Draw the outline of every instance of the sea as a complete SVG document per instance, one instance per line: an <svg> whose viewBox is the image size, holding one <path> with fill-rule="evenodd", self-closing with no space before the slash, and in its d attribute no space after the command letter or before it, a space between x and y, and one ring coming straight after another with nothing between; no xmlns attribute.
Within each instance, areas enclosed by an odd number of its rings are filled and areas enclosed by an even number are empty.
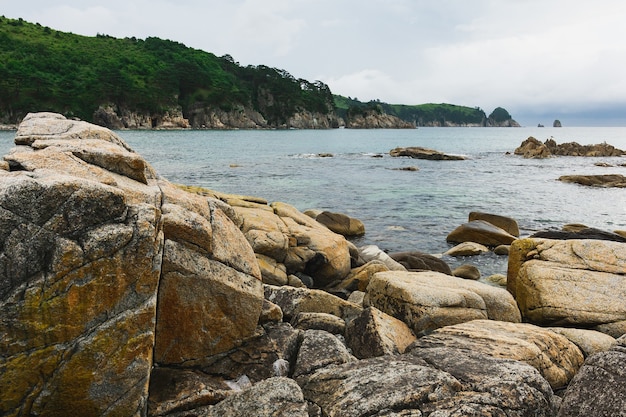
<svg viewBox="0 0 626 417"><path fill-rule="evenodd" d="M512 153L524 140L531 136L543 141L552 137L557 143L576 142L583 144L607 143L626 150L626 127L569 127L555 128L525 127L515 128L421 127L407 130L376 129L368 130L339 129L325 130L235 130L117 131L119 135L154 167L160 175L175 183L199 186L226 193L247 195L290 204L300 210L316 209L342 213L361 220L367 229L365 235L352 241L358 246L375 245L386 252L415 251L441 256L453 268L464 263L477 266L483 278L493 274L506 274L507 257L490 254L461 258L453 258L442 254L452 247L445 239L449 233L467 221L470 212L479 211L511 217L518 222L522 238L540 230L559 229L566 224L578 223L608 231L626 230L626 188L593 188L557 181L561 175L626 173L626 157L557 157L546 159L525 159ZM420 146L467 157L460 161L432 161L390 156L389 151L395 147ZM4 155L13 145L14 131L0 132L0 151Z"/></svg>

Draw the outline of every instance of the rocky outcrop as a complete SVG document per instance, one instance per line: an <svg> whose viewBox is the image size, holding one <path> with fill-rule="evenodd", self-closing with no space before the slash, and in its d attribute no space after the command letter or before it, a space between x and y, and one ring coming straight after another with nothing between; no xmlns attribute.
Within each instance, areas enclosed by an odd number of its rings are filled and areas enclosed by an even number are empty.
<svg viewBox="0 0 626 417"><path fill-rule="evenodd" d="M185 129L191 127L188 120L184 118L180 107L170 109L164 112L156 114L143 113L132 111L126 108L121 108L115 105L108 104L102 105L93 113L93 119L95 124L112 129Z"/></svg>
<svg viewBox="0 0 626 417"><path fill-rule="evenodd" d="M414 123L407 122L399 118L399 117L375 111L366 111L361 114L356 114L346 118L344 123L346 128L359 129L374 129L378 128L395 129L412 129L416 127Z"/></svg>
<svg viewBox="0 0 626 417"><path fill-rule="evenodd" d="M594 329L618 337L626 332L626 306L623 301L626 296L626 243L587 239L583 240L554 240L533 238L518 240L512 244L509 257L507 287L516 299L525 320L540 325L567 326Z"/></svg>
<svg viewBox="0 0 626 417"><path fill-rule="evenodd" d="M241 220L241 229L255 253L268 257L275 261L277 267L285 271L286 276L296 273L303 273L312 278L314 285L320 289L344 278L349 272L351 267L349 246L344 237L333 232L323 225L289 205L281 202L275 202L269 205L230 198L226 199ZM275 283L275 281L270 282L265 278L266 283Z"/></svg>
<svg viewBox="0 0 626 417"><path fill-rule="evenodd" d="M465 160L466 158L460 155L451 155L447 154L431 149L420 147L401 147L392 149L389 153L393 157L408 157L416 159L437 160Z"/></svg>
<svg viewBox="0 0 626 417"><path fill-rule="evenodd" d="M53 114L29 114L21 124L15 139L16 147L5 157L9 170L0 170L0 309L3 315L0 324L0 414L63 415L74 409L82 415L145 415L151 370L155 364L175 363L179 365L233 348L255 331L263 302L261 276L254 253L220 201L183 192L157 176L152 168L117 136L107 129Z"/></svg>
<svg viewBox="0 0 626 417"><path fill-rule="evenodd" d="M626 176L619 174L606 174L602 175L568 175L559 177L559 181L578 184L586 186L608 188L626 188Z"/></svg>
<svg viewBox="0 0 626 417"><path fill-rule="evenodd" d="M581 145L575 142L559 144L552 138L548 139L543 143L533 137L529 137L513 152L517 155L521 155L525 158L545 158L553 156L574 156L597 157L606 157L621 156L626 154L626 152L606 143L590 145Z"/></svg>

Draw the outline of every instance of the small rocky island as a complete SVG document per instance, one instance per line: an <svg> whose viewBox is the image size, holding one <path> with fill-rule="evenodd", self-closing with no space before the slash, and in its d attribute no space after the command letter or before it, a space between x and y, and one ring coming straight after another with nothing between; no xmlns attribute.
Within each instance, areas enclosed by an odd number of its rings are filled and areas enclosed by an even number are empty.
<svg viewBox="0 0 626 417"><path fill-rule="evenodd" d="M107 129L51 113L29 114L20 124L13 147L0 166L0 414L4 416L242 416L346 417L375 416L559 416L622 415L626 408L624 364L626 360L626 242L608 239L583 227L566 238L521 237L515 220L490 213L474 213L447 237L458 256L493 250L508 257L508 274L490 282L453 271L439 258L418 252L386 253L372 245L357 247L345 237L365 234L367 225L334 212L300 212L286 203L175 185L163 178L118 136Z"/></svg>

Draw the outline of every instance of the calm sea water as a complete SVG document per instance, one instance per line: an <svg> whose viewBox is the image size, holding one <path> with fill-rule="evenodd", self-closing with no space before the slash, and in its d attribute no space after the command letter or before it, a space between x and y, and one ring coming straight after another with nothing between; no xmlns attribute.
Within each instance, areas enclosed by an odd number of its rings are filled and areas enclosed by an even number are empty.
<svg viewBox="0 0 626 417"><path fill-rule="evenodd" d="M626 190L589 188L557 181L560 175L618 173L626 175L626 158L588 158L562 157L531 161L511 154L530 135L542 140L552 137L559 143L574 141L582 144L607 143L626 150L626 128L422 128L411 130L362 130L214 131L123 131L118 133L166 178L173 182L200 186L228 193L245 194L288 203L303 211L312 208L341 212L362 220L366 227L366 235L354 242L358 245L374 244L387 251L413 250L436 254L442 253L452 246L445 242L447 234L466 221L471 211L481 211L513 217L519 224L523 236L538 230L559 228L568 223L581 223L606 230L626 229ZM463 161L431 161L389 157L389 150L399 146L420 146L469 157ZM465 262L477 265L484 276L493 273L506 273L506 258L486 255L462 259L444 258L453 267ZM4 154L12 145L13 132L0 132L0 150ZM615 167L598 167L596 162L607 162ZM415 165L419 171L397 170ZM333 157L320 157L327 152Z"/></svg>

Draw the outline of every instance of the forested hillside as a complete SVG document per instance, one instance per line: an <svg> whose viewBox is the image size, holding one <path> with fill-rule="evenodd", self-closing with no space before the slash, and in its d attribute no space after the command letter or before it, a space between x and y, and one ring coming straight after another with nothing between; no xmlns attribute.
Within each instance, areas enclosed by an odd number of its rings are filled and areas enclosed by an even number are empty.
<svg viewBox="0 0 626 417"><path fill-rule="evenodd" d="M295 78L285 71L260 65L243 67L228 56L221 57L171 41L152 37L144 40L133 38L118 39L105 35L90 37L61 32L36 24L0 17L0 122L11 123L18 121L29 111L48 110L90 121L100 105L114 105L131 111L155 113L164 112L178 106L186 118L192 108L203 106L229 111L238 106L252 109L261 113L270 125L280 125L298 110L306 110L323 114L334 113L332 95L327 85Z"/></svg>
<svg viewBox="0 0 626 417"><path fill-rule="evenodd" d="M211 53L187 47L181 43L152 37L144 39L128 38L120 39L102 34L89 37L62 32L23 20L0 17L0 124L16 124L30 111L51 111L116 128L184 127L207 128L286 128L371 127L468 126L516 125L507 111L499 107L488 118L482 109L445 104L395 105L374 101L364 103L352 98L332 95L330 88L320 81L312 82L294 77L284 70L263 66L241 66L229 55L218 57Z"/></svg>

